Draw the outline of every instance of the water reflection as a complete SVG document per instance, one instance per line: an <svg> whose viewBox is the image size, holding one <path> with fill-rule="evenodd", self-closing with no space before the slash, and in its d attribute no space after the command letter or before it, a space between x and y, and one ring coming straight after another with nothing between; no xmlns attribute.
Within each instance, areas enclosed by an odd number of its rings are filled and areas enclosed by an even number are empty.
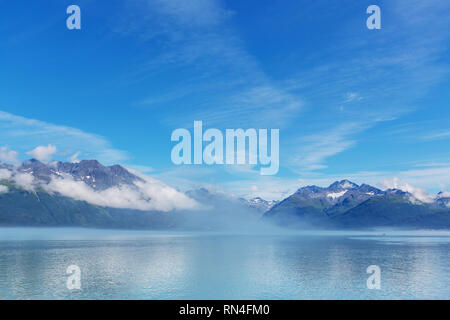
<svg viewBox="0 0 450 320"><path fill-rule="evenodd" d="M0 298L17 299L256 299L450 299L450 272L448 266L450 251L450 237L445 241L414 241L398 239L391 241L367 238L353 238L342 236L279 236L177 235L153 234L148 237L136 237L132 239L104 240L23 240L0 241ZM66 287L66 267L72 264L78 265L82 271L82 290L69 291ZM380 266L382 271L382 290L368 290L366 286L366 267L374 264Z"/></svg>

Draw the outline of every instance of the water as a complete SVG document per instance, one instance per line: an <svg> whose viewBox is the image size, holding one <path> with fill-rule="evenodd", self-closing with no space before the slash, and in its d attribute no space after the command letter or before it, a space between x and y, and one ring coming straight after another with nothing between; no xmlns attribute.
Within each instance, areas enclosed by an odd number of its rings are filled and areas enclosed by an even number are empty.
<svg viewBox="0 0 450 320"><path fill-rule="evenodd" d="M12 229L0 229L0 299L450 299L450 238L448 234L432 235L388 235L383 237L358 233L266 235L234 235L199 233L134 232L62 229ZM66 268L73 263L81 268L81 290L68 290L66 286ZM368 290L366 284L368 276L366 269L369 265L378 265L381 269L381 290Z"/></svg>

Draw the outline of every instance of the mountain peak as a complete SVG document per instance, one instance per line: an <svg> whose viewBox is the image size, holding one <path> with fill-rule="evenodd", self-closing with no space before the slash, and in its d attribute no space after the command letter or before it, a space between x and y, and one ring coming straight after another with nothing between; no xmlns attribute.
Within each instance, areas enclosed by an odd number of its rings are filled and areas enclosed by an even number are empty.
<svg viewBox="0 0 450 320"><path fill-rule="evenodd" d="M77 163L61 162L44 163L35 159L31 159L23 162L21 166L17 169L21 172L31 174L38 180L48 183L54 178L61 178L62 174L70 175L75 181L82 181L92 188L101 190L120 185L133 185L135 181L142 181L142 179L131 173L120 165L104 166L97 160L83 160Z"/></svg>
<svg viewBox="0 0 450 320"><path fill-rule="evenodd" d="M333 190L338 190L353 189L358 188L358 185L348 180L344 179L344 180L333 182L328 188L328 189Z"/></svg>

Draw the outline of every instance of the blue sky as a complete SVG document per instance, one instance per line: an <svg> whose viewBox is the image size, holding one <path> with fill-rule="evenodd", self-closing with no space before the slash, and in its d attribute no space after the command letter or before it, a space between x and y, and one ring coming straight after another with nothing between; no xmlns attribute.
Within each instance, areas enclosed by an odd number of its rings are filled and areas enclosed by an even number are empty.
<svg viewBox="0 0 450 320"><path fill-rule="evenodd" d="M181 189L207 186L247 197L260 195L266 198L281 198L304 184L325 185L337 179L346 178L383 187L391 186L397 180L434 192L450 188L450 84L449 79L450 3L446 1L393 0L389 1L251 1L185 0L121 1L45 0L37 2L0 0L0 156L5 160L30 158L28 152L38 146L54 145L57 149L52 159L66 160L77 152L79 159L97 159L106 164L117 163L143 171ZM191 128L194 120L202 120L206 128L280 128L280 172L275 176L261 176L258 169L247 166L174 166L170 160L171 132L177 128ZM81 7L82 30L66 29L66 7L75 3ZM366 9L371 3L381 7L381 30L368 30Z"/></svg>

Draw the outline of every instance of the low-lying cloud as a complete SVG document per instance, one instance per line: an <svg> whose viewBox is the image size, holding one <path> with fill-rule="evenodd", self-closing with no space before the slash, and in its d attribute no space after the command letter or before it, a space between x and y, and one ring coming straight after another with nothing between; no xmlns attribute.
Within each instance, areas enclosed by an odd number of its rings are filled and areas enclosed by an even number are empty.
<svg viewBox="0 0 450 320"><path fill-rule="evenodd" d="M414 198L422 202L427 203L431 203L436 200L434 195L430 195L426 190L419 188L413 186L408 183L404 182L401 182L398 178L394 178L391 180L385 180L382 182L383 186L389 189L397 189L406 192L410 193Z"/></svg>
<svg viewBox="0 0 450 320"><path fill-rule="evenodd" d="M28 191L34 191L35 189L35 180L32 174L30 173L26 173L18 172L14 170L2 169L0 169L0 181L5 180L14 182L17 186ZM8 192L9 192L9 189L4 189L3 193Z"/></svg>
<svg viewBox="0 0 450 320"><path fill-rule="evenodd" d="M1 185L0 186L0 194L7 193L9 191L8 187Z"/></svg>
<svg viewBox="0 0 450 320"><path fill-rule="evenodd" d="M13 173L9 170L5 169L0 169L0 181L3 180L9 180L11 178L12 174Z"/></svg>
<svg viewBox="0 0 450 320"><path fill-rule="evenodd" d="M149 177L130 169L134 175L138 176L141 180L136 180L133 184L113 186L104 190L95 190L83 181L75 180L71 175L67 174L56 176L52 176L49 183L36 180L32 173L19 172L15 169L0 169L0 180L6 180L14 182L17 186L31 192L35 192L37 186L41 187L48 192L54 194L59 194L80 201L85 201L91 204L106 207L124 209L133 209L145 211L159 211L166 212L174 210L190 210L199 208L199 204L194 200L182 193L158 180ZM1 194L10 191L7 187L1 186Z"/></svg>
<svg viewBox="0 0 450 320"><path fill-rule="evenodd" d="M161 211L165 212L175 210L187 210L197 208L197 203L185 195L157 180L147 177L142 181L135 181L134 185L122 185L116 186L103 190L95 190L82 181L75 181L71 176L67 175L62 177L53 177L49 183L43 186L45 190L51 193L57 193L78 200L87 202L96 205L106 207L126 209L135 209L145 211Z"/></svg>
<svg viewBox="0 0 450 320"><path fill-rule="evenodd" d="M12 176L12 180L20 187L28 191L34 191L35 189L34 178L32 174L30 173L16 173Z"/></svg>

